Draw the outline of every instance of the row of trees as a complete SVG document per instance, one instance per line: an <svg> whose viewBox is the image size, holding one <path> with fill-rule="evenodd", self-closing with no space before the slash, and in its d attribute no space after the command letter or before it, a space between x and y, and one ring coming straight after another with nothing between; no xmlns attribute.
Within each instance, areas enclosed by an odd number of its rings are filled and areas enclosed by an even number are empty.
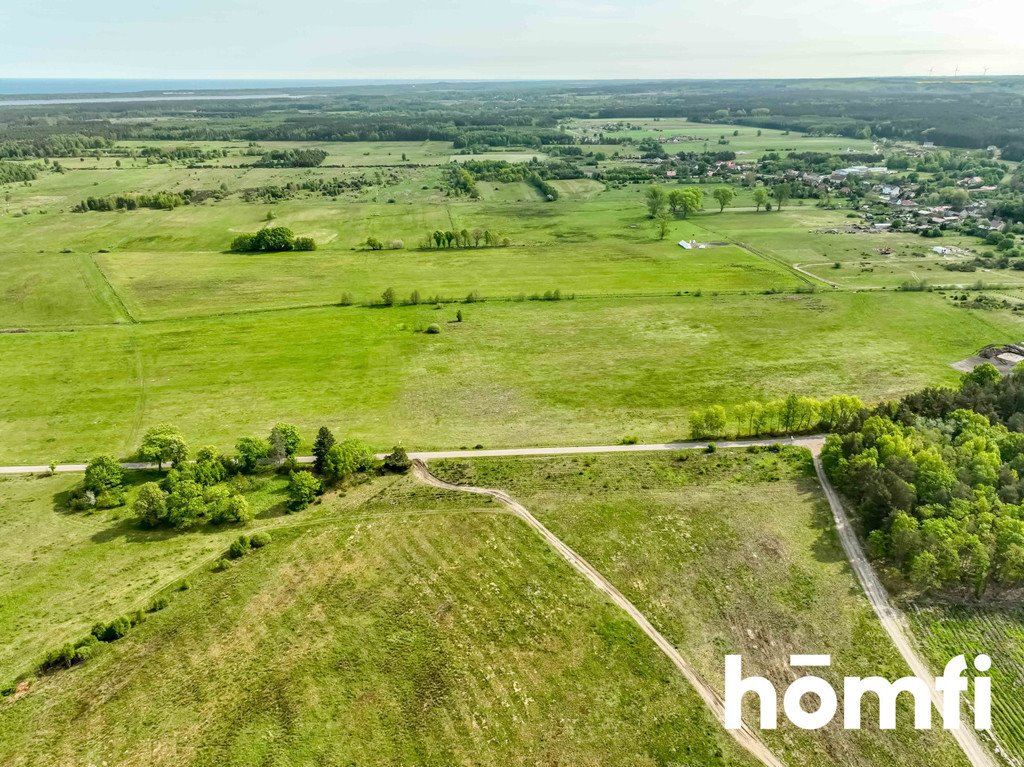
<svg viewBox="0 0 1024 767"><path fill-rule="evenodd" d="M234 238L231 245L231 250L237 252L276 252L299 251L315 251L317 246L314 239L309 237L296 237L290 228L282 226L266 227L253 234L242 234Z"/></svg>
<svg viewBox="0 0 1024 767"><path fill-rule="evenodd" d="M919 589L969 588L979 597L993 585L1018 586L1024 583L1024 430L1024 372L1003 379L992 366L983 366L965 376L957 389L930 389L879 407L854 430L827 438L821 461L832 480L855 503L868 540L870 556L905 574Z"/></svg>
<svg viewBox="0 0 1024 767"><path fill-rule="evenodd" d="M315 149L300 149L272 150L264 153L255 165L259 167L316 167L322 164L329 155L325 150L313 148Z"/></svg>
<svg viewBox="0 0 1024 767"><path fill-rule="evenodd" d="M164 210L170 210L182 205L188 204L189 200L177 193L169 192L159 192L154 194L120 195L101 197L89 197L83 200L71 209L75 212L129 210L144 208Z"/></svg>
<svg viewBox="0 0 1024 767"><path fill-rule="evenodd" d="M806 433L817 430L842 431L854 424L864 410L864 405L857 397L838 395L822 400L791 394L785 398L765 402L753 400L738 404L728 411L722 405L714 405L691 412L689 419L690 434L695 438L747 437L785 434Z"/></svg>

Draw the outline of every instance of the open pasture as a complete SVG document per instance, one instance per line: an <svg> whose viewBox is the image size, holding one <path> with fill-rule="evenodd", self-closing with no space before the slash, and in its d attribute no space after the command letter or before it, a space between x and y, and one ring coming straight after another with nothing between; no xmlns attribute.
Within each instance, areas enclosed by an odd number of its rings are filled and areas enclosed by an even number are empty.
<svg viewBox="0 0 1024 767"><path fill-rule="evenodd" d="M820 152L872 152L874 145L868 140L829 136L823 137L809 136L795 131L791 132L733 124L693 123L683 118L625 118L621 119L595 119L575 120L569 123L569 129L582 139L609 138L629 138L635 141L651 138L669 142L665 150L678 152L729 151L748 154L753 159L769 152L781 153L813 151ZM617 125L624 126L618 129L606 129ZM724 137L726 144L718 143Z"/></svg>
<svg viewBox="0 0 1024 767"><path fill-rule="evenodd" d="M321 423L357 434L381 449L401 442L409 448L615 442L629 434L650 442L685 437L689 410L715 402L730 403L795 393L817 396L854 392L869 402L957 378L949 364L992 342L1018 340L1024 332L1024 319L1007 312L962 310L935 293L833 293L805 295L733 295L506 302L384 308L337 307L242 314L52 332L0 334L0 462L27 463L88 458L99 452L128 453L145 428L164 421L178 424L192 443L230 447L241 433L262 433L281 419L298 424L309 439ZM438 336L416 332L439 322ZM456 308L464 312L464 322L454 322Z"/></svg>
<svg viewBox="0 0 1024 767"><path fill-rule="evenodd" d="M427 490L409 478L375 480L359 501L331 496L321 505L277 525L271 544L214 573L202 554L224 547L224 538L204 531L153 538L109 520L56 517L46 498L64 479L38 479L20 509L42 531L58 527L65 535L44 546L38 537L30 538L31 553L50 563L38 576L48 587L17 580L8 587L19 597L53 604L53 619L65 615L68 602L88 611L132 601L127 591L149 589L169 576L189 574L192 589L170 593L169 604L114 643L103 645L84 665L38 679L20 697L0 703L0 762L17 767L55 763L139 765L309 764L352 760L363 765L424 764L532 765L538 763L660 765L686 760L704 765L747 767L754 763L713 719L693 690L635 625L574 572L520 521L464 495ZM35 630L38 643L62 641L68 632L50 620ZM0 517L3 530L30 528L11 514ZM87 618L72 619L82 633Z"/></svg>
<svg viewBox="0 0 1024 767"><path fill-rule="evenodd" d="M681 652L712 687L723 694L723 655L742 654L744 673L770 678L781 693L795 677L787 662L791 653L830 653L833 667L815 670L840 690L843 675L897 678L910 672L882 630L847 564L806 451L786 448L783 452L726 450L710 455L697 452L452 460L432 463L433 471L452 482L505 489L624 593ZM939 730L920 732L913 730L910 707L903 701L896 731L877 730L877 703L865 702L865 729L853 732L834 725L818 731L802 731L780 719L778 731L761 731L766 743L789 766L962 765L962 758L951 737ZM746 720L756 722L756 708L747 700Z"/></svg>

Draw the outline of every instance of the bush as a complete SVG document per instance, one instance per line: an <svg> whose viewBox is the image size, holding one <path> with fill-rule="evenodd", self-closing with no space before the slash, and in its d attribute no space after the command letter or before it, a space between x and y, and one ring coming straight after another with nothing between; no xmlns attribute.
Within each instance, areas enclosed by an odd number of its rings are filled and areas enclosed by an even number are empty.
<svg viewBox="0 0 1024 767"><path fill-rule="evenodd" d="M231 564L230 560L226 558L222 558L213 566L212 570L215 572L221 572L229 568Z"/></svg>
<svg viewBox="0 0 1024 767"><path fill-rule="evenodd" d="M108 624L96 624L92 630L92 635L98 640L102 642L112 642L126 635L133 625L132 619L128 616L122 616Z"/></svg>
<svg viewBox="0 0 1024 767"><path fill-rule="evenodd" d="M439 334L441 331L440 326L436 323L432 323L426 328L425 332L428 334Z"/></svg>
<svg viewBox="0 0 1024 767"><path fill-rule="evenodd" d="M101 509L108 509L118 507L124 505L125 501L124 489L118 487L109 489L99 493L96 495L95 504L96 508Z"/></svg>
<svg viewBox="0 0 1024 767"><path fill-rule="evenodd" d="M168 606L169 602L166 597L160 596L152 599L147 607L146 611L150 613L158 612L164 609Z"/></svg>
<svg viewBox="0 0 1024 767"><path fill-rule="evenodd" d="M230 544L227 553L229 559L238 559L245 555L251 548L251 542L248 536L242 535Z"/></svg>
<svg viewBox="0 0 1024 767"><path fill-rule="evenodd" d="M250 538L250 547L255 550L270 544L272 540L271 535L267 532L260 532L253 534Z"/></svg>
<svg viewBox="0 0 1024 767"><path fill-rule="evenodd" d="M294 241L293 246L293 250L298 251L315 251L317 247L315 240L309 237L297 237Z"/></svg>
<svg viewBox="0 0 1024 767"><path fill-rule="evenodd" d="M391 453L384 458L382 465L384 470L395 473L407 473L412 466L412 462L409 458L404 448L396 446Z"/></svg>
<svg viewBox="0 0 1024 767"><path fill-rule="evenodd" d="M322 484L319 479L309 472L301 471L290 473L288 490L290 499L290 508L297 511L305 508L314 501L316 497L322 490Z"/></svg>
<svg viewBox="0 0 1024 767"><path fill-rule="evenodd" d="M93 655L100 642L91 634L74 644L69 643L47 653L38 664L37 669L38 673L46 673L61 669L65 669L84 662Z"/></svg>
<svg viewBox="0 0 1024 767"><path fill-rule="evenodd" d="M83 485L88 490L98 494L109 489L119 487L123 483L124 472L119 462L114 458L108 455L101 455L91 460L86 469Z"/></svg>

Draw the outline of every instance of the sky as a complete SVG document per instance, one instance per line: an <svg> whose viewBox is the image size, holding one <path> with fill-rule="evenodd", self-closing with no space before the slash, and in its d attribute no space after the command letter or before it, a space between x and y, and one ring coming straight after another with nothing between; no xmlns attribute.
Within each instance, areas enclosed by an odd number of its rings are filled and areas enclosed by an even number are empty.
<svg viewBox="0 0 1024 767"><path fill-rule="evenodd" d="M165 3L112 0L5 0L0 16L0 78L88 78L573 79L811 77L954 75L1024 74L1024 47L1018 39L1024 24L1024 4L1017 0L758 0L478 0L474 3L445 0L181 0Z"/></svg>

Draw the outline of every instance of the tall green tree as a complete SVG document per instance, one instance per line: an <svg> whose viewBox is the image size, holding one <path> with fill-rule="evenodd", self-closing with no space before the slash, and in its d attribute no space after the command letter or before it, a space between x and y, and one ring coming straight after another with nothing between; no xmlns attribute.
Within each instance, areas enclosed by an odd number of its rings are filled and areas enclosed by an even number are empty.
<svg viewBox="0 0 1024 767"><path fill-rule="evenodd" d="M720 212L723 212L725 207L730 204L731 204L735 197L735 193L731 186L720 186L713 191L712 195L719 204L720 206Z"/></svg>
<svg viewBox="0 0 1024 767"><path fill-rule="evenodd" d="M645 202L648 212L648 217L654 219L668 207L668 197L665 191L661 186L655 185L650 185L645 191Z"/></svg>
<svg viewBox="0 0 1024 767"><path fill-rule="evenodd" d="M161 424L148 430L143 437L138 453L141 460L158 463L158 467L162 469L165 463L176 465L182 463L188 459L188 447L186 441L177 428L169 424Z"/></svg>

